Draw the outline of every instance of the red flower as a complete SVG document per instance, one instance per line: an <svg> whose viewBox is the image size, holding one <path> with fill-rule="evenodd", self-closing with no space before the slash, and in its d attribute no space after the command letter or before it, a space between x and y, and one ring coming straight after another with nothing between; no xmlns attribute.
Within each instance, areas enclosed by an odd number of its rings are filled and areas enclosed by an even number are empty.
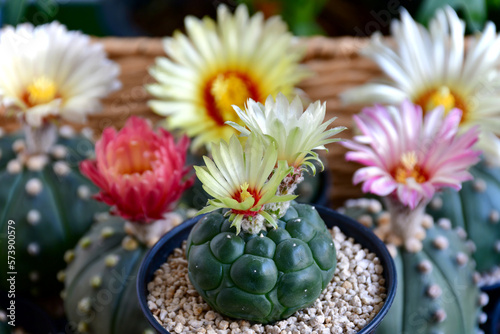
<svg viewBox="0 0 500 334"><path fill-rule="evenodd" d="M130 221L141 223L147 223L163 218L163 214L173 209L175 203L184 191L192 185L194 177L186 178L190 168L185 166L186 152L189 145L189 139L185 136L176 144L172 135L164 129L159 129L156 134L146 120L133 116L128 120L123 129L118 132L112 128L105 129L100 140L96 144L96 160L84 160L80 165L81 172L93 181L101 190L94 198L112 206L112 214L117 214Z"/></svg>

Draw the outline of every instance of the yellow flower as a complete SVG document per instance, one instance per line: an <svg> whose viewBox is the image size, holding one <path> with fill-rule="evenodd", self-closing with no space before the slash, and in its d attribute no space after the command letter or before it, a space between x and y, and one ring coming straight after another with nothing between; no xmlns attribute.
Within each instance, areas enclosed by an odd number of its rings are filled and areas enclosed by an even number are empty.
<svg viewBox="0 0 500 334"><path fill-rule="evenodd" d="M150 73L159 82L147 86L148 91L158 99L150 101L151 108L158 114L167 116L167 127L183 129L189 137L196 137L193 141L193 149L221 139L228 140L236 130L225 125L226 120L242 124L231 105L242 107L249 98L262 102L270 95L276 96L280 91L287 96L293 96L294 86L310 72L298 64L302 57L302 51L293 45L293 37L287 30L286 24L277 16L264 21L262 12L250 17L246 6L240 5L233 16L224 5L218 7L217 23L209 18L199 19L188 16L185 21L187 36L177 31L172 38L167 38L164 43L165 50L170 59L164 58L157 59L155 66L150 69Z"/></svg>
<svg viewBox="0 0 500 334"><path fill-rule="evenodd" d="M266 204L288 202L297 196L289 194L281 196L276 195L277 189L284 177L293 170L287 166L286 161L277 161L278 153L275 145L266 146L256 135L250 135L244 148L234 134L228 142L222 141L218 144L212 144L213 160L205 156L206 167L195 166L196 174L202 183L206 192L215 198L208 201L208 206L198 213L206 213L222 208L228 208L232 225L237 227L237 235L242 228L251 233L258 233L264 226L264 220L276 228L277 224L273 213L266 211Z"/></svg>

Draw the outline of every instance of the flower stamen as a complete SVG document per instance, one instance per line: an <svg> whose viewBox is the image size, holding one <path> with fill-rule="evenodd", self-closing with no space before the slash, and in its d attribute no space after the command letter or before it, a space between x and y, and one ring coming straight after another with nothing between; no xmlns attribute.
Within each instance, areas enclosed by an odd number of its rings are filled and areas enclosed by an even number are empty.
<svg viewBox="0 0 500 334"><path fill-rule="evenodd" d="M427 91L415 100L415 103L421 106L424 112L433 110L437 107L441 106L444 107L446 114L455 107L463 111L462 115L461 124L464 123L468 110L467 104L461 96L446 86L441 86L441 87Z"/></svg>
<svg viewBox="0 0 500 334"><path fill-rule="evenodd" d="M400 160L400 165L396 169L394 178L397 182L402 184L406 184L408 178L412 178L418 183L424 183L427 179L423 173L422 169L418 165L418 159L415 151L411 151L403 154Z"/></svg>
<svg viewBox="0 0 500 334"><path fill-rule="evenodd" d="M58 89L56 84L50 79L44 76L36 78L26 89L25 100L29 106L34 106L44 104L49 102L57 98L58 93Z"/></svg>
<svg viewBox="0 0 500 334"><path fill-rule="evenodd" d="M243 74L235 72L227 72L216 75L213 79L208 81L205 90L205 105L210 116L214 119L217 124L222 125L227 121L238 121L239 119L231 105L243 107L245 102L250 98L258 100L259 95L256 87L252 80Z"/></svg>

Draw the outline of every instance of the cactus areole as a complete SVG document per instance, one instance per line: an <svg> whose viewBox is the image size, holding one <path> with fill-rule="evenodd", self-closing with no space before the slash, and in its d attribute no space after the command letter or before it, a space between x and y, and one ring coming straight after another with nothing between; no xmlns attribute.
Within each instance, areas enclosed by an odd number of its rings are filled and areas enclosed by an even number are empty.
<svg viewBox="0 0 500 334"><path fill-rule="evenodd" d="M267 323L288 317L296 311L311 305L317 298L333 277L336 266L336 254L334 242L322 219L314 208L308 205L295 203L290 206L285 216L278 221L278 227L253 234L242 231L236 235L236 230L220 211L214 212L205 216L195 225L188 238L187 253L189 278L196 289L204 299L214 310L229 317L245 319L261 323Z"/></svg>

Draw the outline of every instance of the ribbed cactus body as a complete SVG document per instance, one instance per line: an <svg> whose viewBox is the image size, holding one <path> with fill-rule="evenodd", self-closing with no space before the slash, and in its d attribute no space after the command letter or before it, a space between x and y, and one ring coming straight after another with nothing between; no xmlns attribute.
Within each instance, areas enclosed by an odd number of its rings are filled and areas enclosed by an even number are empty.
<svg viewBox="0 0 500 334"><path fill-rule="evenodd" d="M469 334L479 332L479 321L484 321L481 306L488 301L474 283L475 263L470 259L471 254L463 235L452 229L448 220L444 219L435 224L428 224L426 231L426 235L422 242L422 250L415 252L411 252L402 247L392 248L398 276L398 288L394 302L389 312L377 330L378 334L409 333L436 334L440 333ZM387 224L389 217L377 200L362 199L348 202L343 210L345 214L367 225Z"/></svg>
<svg viewBox="0 0 500 334"><path fill-rule="evenodd" d="M64 268L63 253L72 247L91 225L94 213L105 210L106 206L93 200L90 196L97 190L91 182L81 175L77 163L93 152L93 144L86 138L73 135L59 138L48 154L29 157L19 157L16 151L23 149L24 143L22 135L17 134L0 137L0 260L6 267L8 262L7 241L9 220L15 228L15 266L12 271L16 271L16 288L18 293L49 294L58 294L61 286L56 277L58 272ZM0 286L6 289L6 270L1 270L0 275Z"/></svg>
<svg viewBox="0 0 500 334"><path fill-rule="evenodd" d="M496 168L488 167L483 161L470 169L470 171L475 179L464 183L462 189L458 192L451 190L446 190L439 194L433 199L428 207L427 212L434 217L448 217L455 227L461 227L467 232L468 236L476 245L476 251L474 254L474 258L477 264L477 269L481 274L500 266L500 168Z"/></svg>
<svg viewBox="0 0 500 334"><path fill-rule="evenodd" d="M80 239L77 247L66 254L66 258L69 263L65 275L65 309L70 325L76 333L115 334L138 334L152 332L150 327L140 308L135 288L138 270L147 248L139 242L126 234L124 228L125 222L120 217L108 217L101 221L96 223L89 232Z"/></svg>
<svg viewBox="0 0 500 334"><path fill-rule="evenodd" d="M312 304L331 280L336 266L336 253L332 238L323 221L315 209L310 206L301 204L292 204L286 215L278 222L279 227L253 235L242 232L236 236L235 228L230 227L231 223L218 211L204 217L195 225L188 239L187 247L188 269L191 282L207 303L218 312L227 316L265 323L288 317L296 311Z"/></svg>

